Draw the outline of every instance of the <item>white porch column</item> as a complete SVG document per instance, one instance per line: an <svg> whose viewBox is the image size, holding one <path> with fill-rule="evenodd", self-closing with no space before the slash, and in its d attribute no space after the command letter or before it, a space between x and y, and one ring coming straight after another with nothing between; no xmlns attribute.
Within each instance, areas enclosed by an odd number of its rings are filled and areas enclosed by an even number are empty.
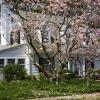
<svg viewBox="0 0 100 100"><path fill-rule="evenodd" d="M85 71L85 58L83 58L83 75L84 77L86 72Z"/></svg>
<svg viewBox="0 0 100 100"><path fill-rule="evenodd" d="M74 74L75 71L75 62L73 62L72 70Z"/></svg>
<svg viewBox="0 0 100 100"><path fill-rule="evenodd" d="M18 64L18 58L15 58L15 64Z"/></svg>
<svg viewBox="0 0 100 100"><path fill-rule="evenodd" d="M79 70L79 76L81 76L81 69L80 71L81 67L82 66L78 66Z"/></svg>
<svg viewBox="0 0 100 100"><path fill-rule="evenodd" d="M26 54L25 64L25 68L27 71L28 75L30 75L30 60L28 56Z"/></svg>
<svg viewBox="0 0 100 100"><path fill-rule="evenodd" d="M72 69L70 67L70 61L68 61L68 70Z"/></svg>
<svg viewBox="0 0 100 100"><path fill-rule="evenodd" d="M4 61L4 66L8 65L7 64L7 58L5 58Z"/></svg>

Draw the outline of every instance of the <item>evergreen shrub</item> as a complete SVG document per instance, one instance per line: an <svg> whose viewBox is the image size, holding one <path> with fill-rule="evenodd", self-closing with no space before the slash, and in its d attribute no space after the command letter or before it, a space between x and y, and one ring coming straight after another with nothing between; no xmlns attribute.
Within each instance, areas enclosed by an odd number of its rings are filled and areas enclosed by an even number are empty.
<svg viewBox="0 0 100 100"><path fill-rule="evenodd" d="M21 65L15 64L11 64L6 66L5 66L3 70L4 79L9 82L15 80L23 80L27 78L27 74L25 68L20 66Z"/></svg>

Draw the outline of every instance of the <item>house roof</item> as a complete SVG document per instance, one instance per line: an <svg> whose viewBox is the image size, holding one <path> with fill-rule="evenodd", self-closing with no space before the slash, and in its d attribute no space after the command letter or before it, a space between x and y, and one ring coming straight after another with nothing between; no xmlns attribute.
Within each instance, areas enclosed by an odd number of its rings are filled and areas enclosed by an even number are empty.
<svg viewBox="0 0 100 100"><path fill-rule="evenodd" d="M70 54L75 55L77 54L82 55L90 55L95 57L98 56L96 57L100 56L100 48L94 49L96 48L89 48L83 47L85 48L79 48L71 52L73 53Z"/></svg>
<svg viewBox="0 0 100 100"><path fill-rule="evenodd" d="M6 50L7 50L18 47L23 45L25 44L15 44L11 45L0 45L0 52Z"/></svg>

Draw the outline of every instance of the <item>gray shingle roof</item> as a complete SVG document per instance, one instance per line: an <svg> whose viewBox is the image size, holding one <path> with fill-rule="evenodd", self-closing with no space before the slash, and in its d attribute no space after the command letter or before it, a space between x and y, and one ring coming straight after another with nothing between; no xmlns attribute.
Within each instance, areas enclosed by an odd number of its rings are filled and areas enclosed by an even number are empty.
<svg viewBox="0 0 100 100"><path fill-rule="evenodd" d="M25 44L14 44L12 45L0 45L0 51L1 51L13 48L23 45Z"/></svg>

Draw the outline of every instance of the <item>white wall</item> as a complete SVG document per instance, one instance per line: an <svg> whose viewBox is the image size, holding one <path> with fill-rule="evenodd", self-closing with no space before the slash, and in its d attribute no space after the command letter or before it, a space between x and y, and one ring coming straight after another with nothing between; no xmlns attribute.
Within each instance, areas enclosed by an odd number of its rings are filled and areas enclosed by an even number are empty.
<svg viewBox="0 0 100 100"><path fill-rule="evenodd" d="M0 25L1 29L0 27L1 39L1 45L6 45L10 44L10 39L11 31L17 29L14 27L18 26L17 27L21 28L21 24L18 17L16 16L18 15L13 14L8 8L6 5L2 4L1 7L1 19L0 17L1 23L1 27ZM21 30L20 37L21 41L20 39L21 44L25 43L23 41L23 30ZM11 18L13 17L14 18L14 22L11 22Z"/></svg>
<svg viewBox="0 0 100 100"><path fill-rule="evenodd" d="M11 23L10 19L8 15L11 14L11 13L7 7L7 6L2 4L1 7L1 45L6 45L10 43L10 38L11 24L9 23Z"/></svg>
<svg viewBox="0 0 100 100"><path fill-rule="evenodd" d="M30 66L31 68L30 64L30 60L26 53L28 51L24 51L27 49L23 46L25 45L21 45L19 46L14 48L8 49L1 51L0 52L0 59L5 59L5 66L7 63L7 59L15 59L15 63L17 63L17 60L21 58L21 59L25 59L25 67L27 71L28 74L30 74Z"/></svg>

